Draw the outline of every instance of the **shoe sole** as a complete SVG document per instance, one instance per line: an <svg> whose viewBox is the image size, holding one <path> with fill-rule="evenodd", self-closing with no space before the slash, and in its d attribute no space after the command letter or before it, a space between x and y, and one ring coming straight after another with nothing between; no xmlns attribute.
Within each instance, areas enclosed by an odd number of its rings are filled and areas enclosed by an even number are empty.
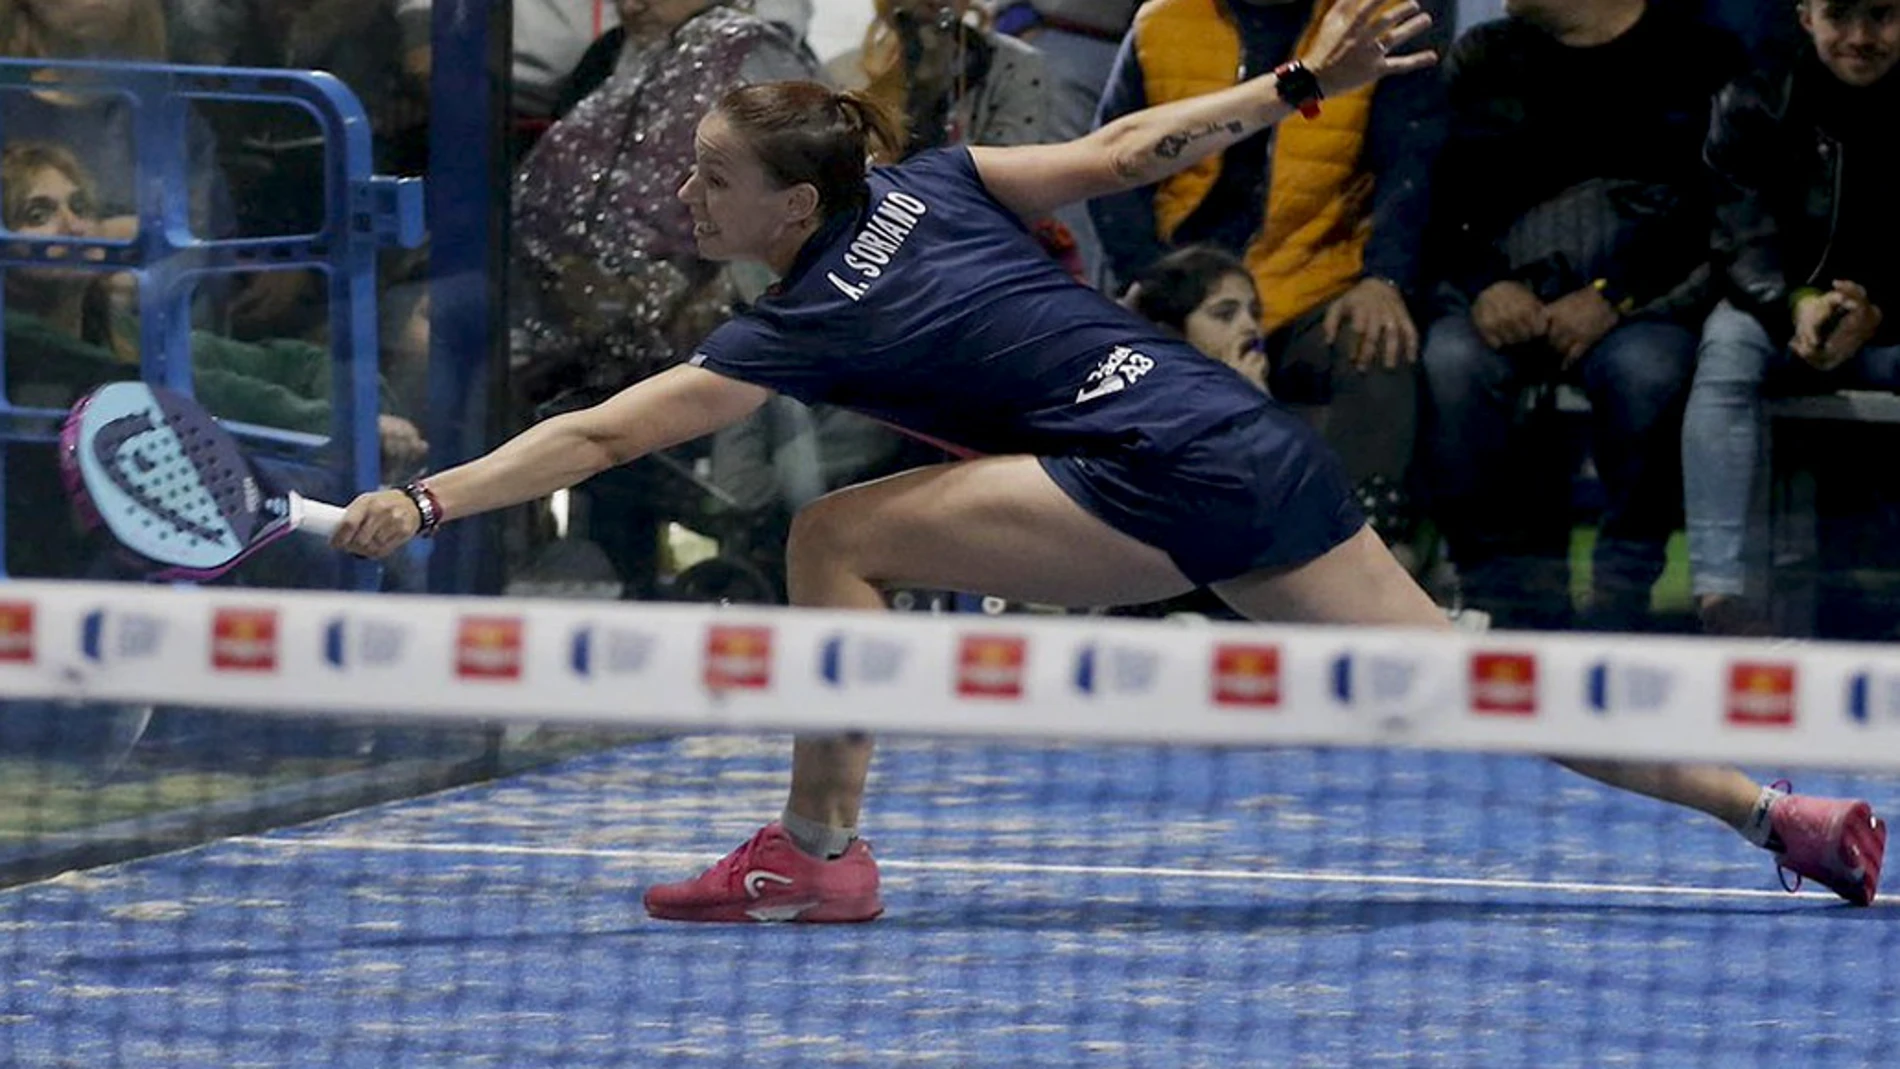
<svg viewBox="0 0 1900 1069"><path fill-rule="evenodd" d="M807 904L787 903L772 904L746 903L728 903L703 907L669 907L646 904L648 916L660 920L705 923L791 923L836 924L864 923L874 920L885 911L878 894Z"/></svg>

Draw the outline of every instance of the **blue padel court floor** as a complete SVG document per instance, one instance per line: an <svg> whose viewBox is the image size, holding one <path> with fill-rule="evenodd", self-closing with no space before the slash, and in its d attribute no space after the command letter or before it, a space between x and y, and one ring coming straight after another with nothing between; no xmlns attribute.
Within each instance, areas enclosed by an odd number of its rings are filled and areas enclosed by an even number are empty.
<svg viewBox="0 0 1900 1069"><path fill-rule="evenodd" d="M910 740L881 752L865 823L884 867L887 917L864 927L698 926L648 921L638 903L644 885L688 875L741 841L782 803L785 740L713 737L654 741L491 784L0 892L0 1064L25 1067L540 1066L1801 1066L1890 1066L1900 1045L1900 912L1781 892L1768 858L1709 820L1607 792L1539 761L1407 753L986 747ZM1900 808L1900 781L1797 774L1804 793L1855 792Z"/></svg>

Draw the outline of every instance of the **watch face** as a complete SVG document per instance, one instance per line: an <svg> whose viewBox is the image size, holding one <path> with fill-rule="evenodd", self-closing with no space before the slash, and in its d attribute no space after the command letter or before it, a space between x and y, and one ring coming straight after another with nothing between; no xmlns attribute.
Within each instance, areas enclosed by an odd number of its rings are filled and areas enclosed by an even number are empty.
<svg viewBox="0 0 1900 1069"><path fill-rule="evenodd" d="M1296 108L1308 119L1318 114L1318 102L1323 95L1316 75L1302 63L1292 62L1275 69L1276 90L1281 99L1290 106Z"/></svg>

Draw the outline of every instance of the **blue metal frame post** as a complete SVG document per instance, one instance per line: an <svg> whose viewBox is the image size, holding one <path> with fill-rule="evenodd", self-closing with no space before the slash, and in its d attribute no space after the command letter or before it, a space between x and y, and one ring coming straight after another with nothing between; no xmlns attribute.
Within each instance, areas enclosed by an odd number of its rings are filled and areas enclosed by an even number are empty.
<svg viewBox="0 0 1900 1069"><path fill-rule="evenodd" d="M508 128L512 33L512 0L435 0L432 12L431 114L428 213L434 225L430 262L429 438L435 471L487 451L506 429L507 342L506 287L509 240L509 188ZM443 593L497 593L504 582L499 513L445 526L430 559L430 590Z"/></svg>

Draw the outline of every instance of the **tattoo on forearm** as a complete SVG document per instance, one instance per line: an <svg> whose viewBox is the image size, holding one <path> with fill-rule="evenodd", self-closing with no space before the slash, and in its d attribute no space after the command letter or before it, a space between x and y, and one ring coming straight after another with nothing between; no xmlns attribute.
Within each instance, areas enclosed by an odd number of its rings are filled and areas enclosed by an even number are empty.
<svg viewBox="0 0 1900 1069"><path fill-rule="evenodd" d="M1195 142L1225 131L1238 136L1245 131L1244 124L1237 120L1225 122L1210 122L1200 127L1165 135L1155 146L1154 152L1157 157L1169 160L1177 159L1187 147Z"/></svg>

